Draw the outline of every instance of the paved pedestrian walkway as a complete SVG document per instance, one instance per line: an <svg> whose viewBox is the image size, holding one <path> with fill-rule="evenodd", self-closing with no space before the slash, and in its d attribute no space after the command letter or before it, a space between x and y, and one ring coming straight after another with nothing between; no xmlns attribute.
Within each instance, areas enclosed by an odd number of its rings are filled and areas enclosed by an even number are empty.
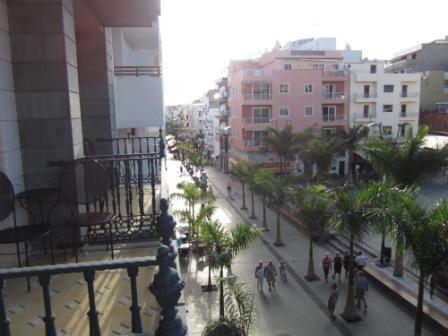
<svg viewBox="0 0 448 336"><path fill-rule="evenodd" d="M292 274L303 290L307 292L317 306L324 310L328 298L330 281L329 285L323 281L311 282L306 282L303 277L306 273L308 262L308 249L309 245L308 238L282 218L282 236L285 247L273 247L276 233L276 217L273 211L267 210L269 231L264 233L263 240L265 244L274 256L287 262L291 269ZM363 322L352 324L346 324L339 317L338 319L348 330L353 335L412 335L414 326L414 314L386 294L374 284L367 295L369 307L367 312L359 312L363 318ZM225 196L227 183L231 182L233 195L232 206L241 216L244 220L261 227L261 218L262 208L261 201L257 198L255 204L258 220L250 220L249 216L251 212L248 194L246 196L247 211L240 210L242 202L241 186L229 176L209 166L206 170L215 191L220 193L223 198ZM317 245L315 249L315 267L319 275L323 278L323 274L320 263L327 251L331 252L327 248ZM341 285L340 297L335 313L341 313L345 304L346 290L347 284L345 278ZM427 326L424 332L425 335L438 335L437 331ZM442 309L447 309L446 304L441 303Z"/></svg>

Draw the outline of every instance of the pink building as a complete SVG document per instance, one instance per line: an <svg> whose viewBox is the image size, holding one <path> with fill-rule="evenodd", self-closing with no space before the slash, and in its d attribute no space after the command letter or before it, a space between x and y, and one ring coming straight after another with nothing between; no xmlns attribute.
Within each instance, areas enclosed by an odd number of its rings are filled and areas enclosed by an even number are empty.
<svg viewBox="0 0 448 336"><path fill-rule="evenodd" d="M264 130L269 124L282 129L286 124L291 123L295 132L301 132L310 127L316 128L329 133L335 132L339 128L348 129L348 104L349 77L344 65L342 51L298 50L275 50L265 54L259 60L231 61L229 71L229 102L230 114L229 123L231 127L230 143L231 149L231 164L241 160L259 163L262 166L275 168L278 161L274 154L261 154L259 150ZM333 173L342 175L346 173L346 161L344 157L334 161L332 169Z"/></svg>

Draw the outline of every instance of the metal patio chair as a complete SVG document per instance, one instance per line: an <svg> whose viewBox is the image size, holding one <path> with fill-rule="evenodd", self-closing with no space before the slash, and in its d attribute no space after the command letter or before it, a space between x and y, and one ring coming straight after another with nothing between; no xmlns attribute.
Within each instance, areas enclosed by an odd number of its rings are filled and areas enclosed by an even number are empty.
<svg viewBox="0 0 448 336"><path fill-rule="evenodd" d="M73 252L78 263L78 249L80 230L82 228L87 228L87 235L93 230L99 229L103 231L107 249L110 244L111 256L114 260L113 235L112 230L113 226L114 214L104 211L105 199L107 195L108 180L106 171L100 163L94 160L89 160L82 159L72 162L63 168L60 178L61 189L64 199L76 206L78 211L84 206L86 212L75 214L71 206L72 216L64 221L65 223L72 228L73 240Z"/></svg>

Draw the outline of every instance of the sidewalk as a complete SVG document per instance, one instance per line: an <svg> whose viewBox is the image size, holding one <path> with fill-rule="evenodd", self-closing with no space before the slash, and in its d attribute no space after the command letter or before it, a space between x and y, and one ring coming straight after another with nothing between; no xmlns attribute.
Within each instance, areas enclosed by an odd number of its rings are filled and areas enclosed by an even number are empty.
<svg viewBox="0 0 448 336"><path fill-rule="evenodd" d="M282 218L282 236L285 246L278 248L273 246L276 232L276 216L269 208L267 214L268 224L270 231L264 233L262 240L276 258L287 262L291 274L298 283L304 289L317 305L324 308L328 299L329 287L324 281L306 282L303 277L306 273L308 262L308 254L309 240L298 230ZM354 335L409 335L413 333L415 313L410 311L373 283L367 295L367 300L369 304L368 312L359 311L364 320L360 323L346 324L341 318L337 319ZM222 198L226 193L226 186L231 181L233 201L229 201L235 210L240 214L242 219L261 228L261 203L256 197L255 206L258 220L250 220L250 195L246 192L246 199L247 211L240 210L242 199L241 186L237 181L232 181L231 177L209 166L206 170L215 193L220 193ZM316 273L323 278L320 263L327 251L332 252L336 251L320 245L315 245L314 257ZM336 309L337 314L341 313L345 304L347 280L343 279L340 287L341 291ZM447 304L435 297L434 303L426 301L427 304L433 304L434 308L438 310L447 317L448 309ZM401 286L409 286L405 289L415 295L416 284L405 277L401 282ZM423 335L436 335L441 334L426 324ZM384 273L385 278L391 275ZM372 267L372 261L368 267Z"/></svg>

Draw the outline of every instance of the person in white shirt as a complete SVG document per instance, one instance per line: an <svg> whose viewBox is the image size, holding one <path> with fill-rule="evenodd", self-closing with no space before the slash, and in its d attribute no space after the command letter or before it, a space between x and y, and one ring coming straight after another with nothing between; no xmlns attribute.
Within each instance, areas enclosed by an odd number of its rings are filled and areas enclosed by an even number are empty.
<svg viewBox="0 0 448 336"><path fill-rule="evenodd" d="M355 263L358 270L362 270L366 265L367 261L367 257L363 255L361 251L360 251L355 259Z"/></svg>
<svg viewBox="0 0 448 336"><path fill-rule="evenodd" d="M257 289L263 291L263 285L265 274L264 276L264 271L263 262L261 261L259 261L259 263L255 269L255 277L257 280Z"/></svg>

